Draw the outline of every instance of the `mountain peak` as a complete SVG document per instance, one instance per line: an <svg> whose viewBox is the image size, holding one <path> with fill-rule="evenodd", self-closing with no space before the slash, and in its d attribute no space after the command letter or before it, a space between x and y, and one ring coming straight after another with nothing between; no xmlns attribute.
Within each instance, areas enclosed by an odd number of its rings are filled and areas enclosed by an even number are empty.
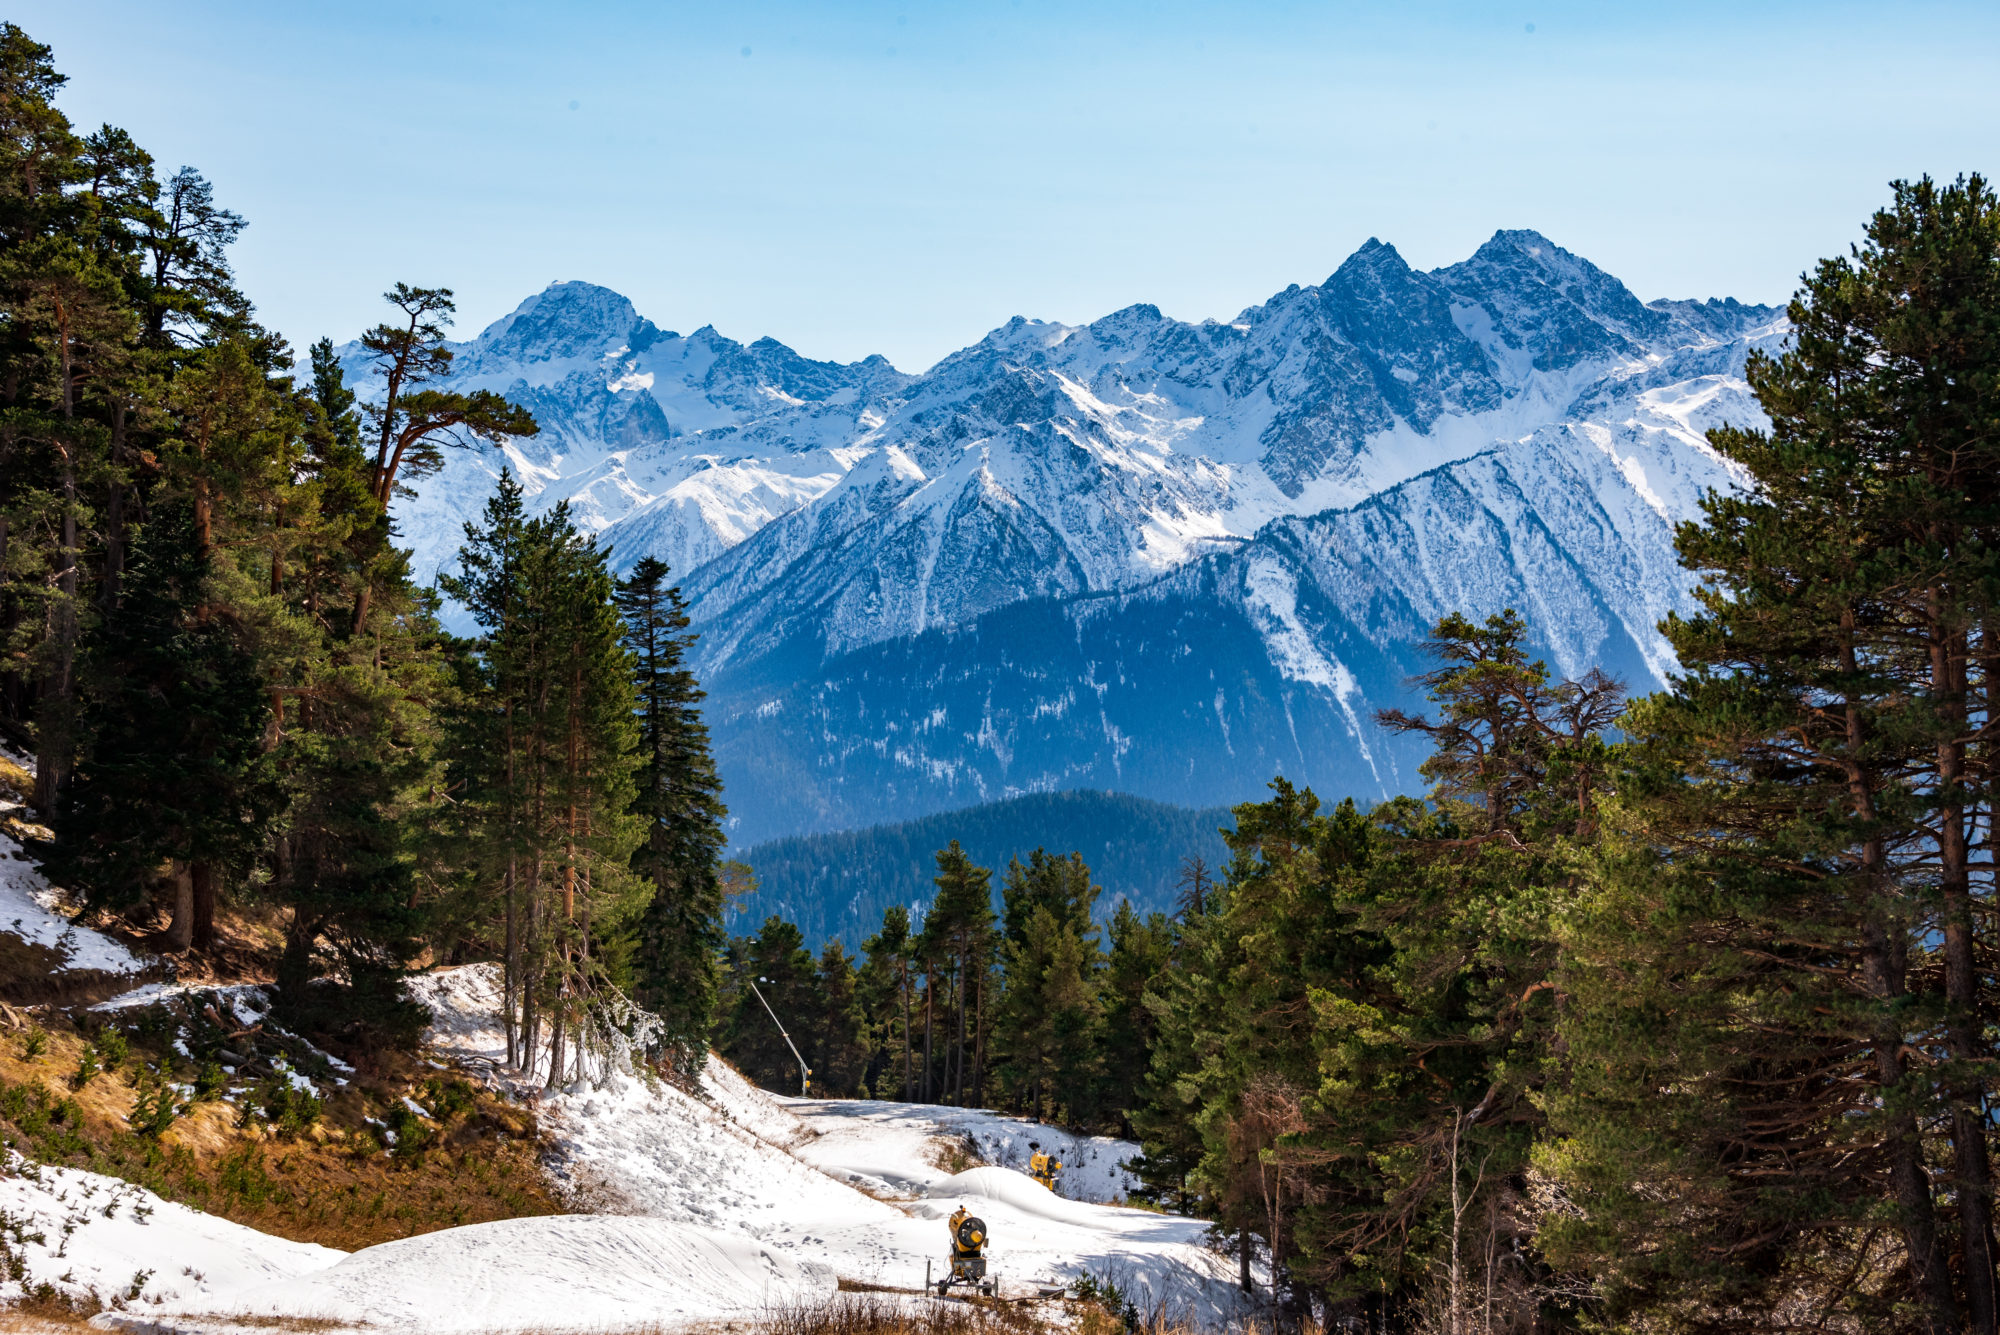
<svg viewBox="0 0 2000 1335"><path fill-rule="evenodd" d="M474 341L474 355L479 360L501 358L524 362L537 362L603 354L621 346L641 320L629 299L608 288L582 281L560 279L522 302L513 312L490 325Z"/></svg>
<svg viewBox="0 0 2000 1335"><path fill-rule="evenodd" d="M1350 280L1358 274L1396 274L1410 272L1408 264L1393 245L1371 237L1343 262L1327 280L1325 286L1334 286L1345 277Z"/></svg>

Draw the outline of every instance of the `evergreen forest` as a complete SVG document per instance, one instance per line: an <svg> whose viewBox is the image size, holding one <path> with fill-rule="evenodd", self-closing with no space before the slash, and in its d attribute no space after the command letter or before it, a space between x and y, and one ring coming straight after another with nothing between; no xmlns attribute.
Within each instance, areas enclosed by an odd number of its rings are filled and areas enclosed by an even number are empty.
<svg viewBox="0 0 2000 1335"><path fill-rule="evenodd" d="M285 924L276 993L288 1024L355 1044L410 1044L426 1018L400 988L410 968L466 960L503 961L511 1059L556 1086L640 1047L683 1074L699 1068L716 999L722 805L687 656L689 621L666 568L643 560L622 581L562 508L530 518L515 480L505 475L443 590L472 610L481 634L460 640L438 625L439 591L416 587L390 518L391 504L437 470L447 449L536 433L534 417L495 393L447 391L452 292L397 283L362 344L382 395L359 401L325 338L298 357L235 284L228 251L246 224L192 167L167 172L123 129L73 127L52 101L64 82L47 49L12 24L0 28L0 734L34 758L36 825L19 831L94 920L121 922L196 966L219 949L218 924L233 908L275 911Z"/></svg>
<svg viewBox="0 0 2000 1335"><path fill-rule="evenodd" d="M1231 820L1228 808L1191 809L1117 792L1074 790L1029 794L911 820L856 830L792 836L751 845L735 855L755 869L755 890L731 902L731 922L759 923L773 912L798 925L813 951L835 936L855 942L870 934L889 905L920 906L934 895L935 851L956 840L977 863L997 868L1038 848L1072 850L1084 856L1102 889L1096 916L1103 927L1119 902L1129 901L1140 913L1172 910L1182 870L1191 858L1217 866L1228 856L1219 830Z"/></svg>
<svg viewBox="0 0 2000 1335"><path fill-rule="evenodd" d="M1180 850L1169 899L1106 896L1079 837L1002 859L955 838L929 849L920 903L887 902L859 940L818 939L777 913L732 938L726 905L753 893L758 868L726 861L724 796L704 732L689 610L665 565L641 559L624 576L561 504L541 513L507 473L436 589L416 584L390 515L457 447L535 434L533 415L496 393L450 390L452 292L398 283L362 342L378 392L358 398L326 338L297 355L237 286L229 251L246 224L192 167L165 170L124 130L70 125L50 51L8 23L0 51L0 735L34 761L36 822L9 822L87 914L200 968L232 914L255 909L283 924L274 995L285 1023L349 1050L413 1045L426 1019L401 983L438 963L498 963L511 1067L554 1089L632 1062L692 1090L712 1047L770 1089L1001 1109L1134 1142L1146 1202L1203 1218L1283 1324L1366 1331L2000 1331L1995 1255L1995 692L2000 690L2000 202L1984 178L1898 183L1855 247L1802 277L1785 347L1748 368L1769 427L1720 426L1708 438L1744 479L1677 532L1697 610L1663 625L1679 663L1668 689L1640 697L1600 671L1565 679L1523 651L1532 627L1515 611L1441 618L1409 707L1379 720L1427 745L1426 790L1362 809L1277 781L1229 814L1218 857ZM437 617L446 597L470 611L478 634L454 637ZM804 841L786 859L855 857L850 847Z"/></svg>

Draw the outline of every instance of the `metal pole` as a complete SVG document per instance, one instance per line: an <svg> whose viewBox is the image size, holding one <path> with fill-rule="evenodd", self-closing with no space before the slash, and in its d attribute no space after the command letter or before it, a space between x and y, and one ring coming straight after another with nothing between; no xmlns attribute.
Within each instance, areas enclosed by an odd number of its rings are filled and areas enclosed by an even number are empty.
<svg viewBox="0 0 2000 1335"><path fill-rule="evenodd" d="M783 1037L798 1063L801 1072L802 1086L801 1097L808 1096L810 1071L781 1023L757 986L755 979L748 979L749 985L772 1019L782 1038Z"/></svg>

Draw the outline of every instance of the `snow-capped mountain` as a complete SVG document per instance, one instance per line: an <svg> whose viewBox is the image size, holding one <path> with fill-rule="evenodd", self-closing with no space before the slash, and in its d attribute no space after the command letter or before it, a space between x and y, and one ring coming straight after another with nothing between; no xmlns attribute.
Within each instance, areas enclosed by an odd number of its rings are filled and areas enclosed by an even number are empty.
<svg viewBox="0 0 2000 1335"><path fill-rule="evenodd" d="M1533 232L1499 232L1467 261L1424 274L1372 240L1316 287L1292 287L1228 322L1179 323L1142 304L1079 327L1016 319L915 377L874 358L850 365L813 362L768 339L744 347L706 328L686 336L658 330L615 293L580 282L554 285L459 349L453 383L502 391L537 414L541 436L458 455L397 516L424 572L445 563L507 461L544 506L560 499L612 545L619 566L656 553L678 570L703 636L699 654L738 839L870 823L1026 791L1088 785L1201 804L1244 799L1280 771L1335 793L1377 794L1415 787L1414 757L1373 728L1374 710L1400 700L1425 630L1443 612L1520 608L1558 670L1605 664L1646 690L1672 667L1654 623L1687 598L1670 535L1705 490L1732 480L1701 434L1719 421L1761 422L1741 375L1746 354L1784 338L1782 312L1728 301L1642 303L1615 279Z"/></svg>

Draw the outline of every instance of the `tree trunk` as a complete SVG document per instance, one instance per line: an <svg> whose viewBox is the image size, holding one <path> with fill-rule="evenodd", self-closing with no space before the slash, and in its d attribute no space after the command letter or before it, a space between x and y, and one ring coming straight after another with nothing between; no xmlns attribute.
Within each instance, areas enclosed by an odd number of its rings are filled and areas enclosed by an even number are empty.
<svg viewBox="0 0 2000 1335"><path fill-rule="evenodd" d="M37 756L35 804L47 823L54 823L62 789L66 786L74 749L74 670L78 627L76 609L78 587L75 471L66 446L62 478L64 509L60 527L57 581L58 596L50 609L50 653L36 727Z"/></svg>
<svg viewBox="0 0 2000 1335"><path fill-rule="evenodd" d="M907 963L900 966L903 1019L902 1035L904 1051L903 1096L905 1102L913 1102L915 1098L913 1080L912 1060L913 1054L912 1041L910 990Z"/></svg>
<svg viewBox="0 0 2000 1335"><path fill-rule="evenodd" d="M199 950L210 950L216 943L215 918L219 888L219 872L212 861L198 860L192 863L191 877L193 898L192 945Z"/></svg>
<svg viewBox="0 0 2000 1335"><path fill-rule="evenodd" d="M933 1091L933 1041L935 977L934 970L927 962L926 969L926 987L924 1008L925 1016L925 1054L923 1078L923 1101L927 1103L934 1102Z"/></svg>
<svg viewBox="0 0 2000 1335"><path fill-rule="evenodd" d="M1970 648L1963 634L1952 634L1944 622L1943 601L1934 589L1930 599L1932 683L1935 703L1950 734L1938 744L1938 785L1945 798L1936 817L1946 979L1948 1040L1951 1058L1971 1069L1987 1058L1979 1009L1980 974L1975 953L1966 812L1955 796L1965 777L1966 658ZM1960 1218L1961 1269L1967 1303L1968 1329L1975 1335L1996 1335L1995 1253L1993 1227L1993 1184L1983 1116L1984 1090L1978 1078L1960 1078L1947 1091L1952 1120L1951 1134Z"/></svg>
<svg viewBox="0 0 2000 1335"><path fill-rule="evenodd" d="M105 522L103 567L99 593L99 604L107 610L115 607L119 596L124 559L125 519L125 482L119 471L123 461L127 406L121 399L113 404L110 455L112 474L107 491Z"/></svg>
<svg viewBox="0 0 2000 1335"><path fill-rule="evenodd" d="M506 1040L508 1066L519 1066L518 1029L514 1007L518 996L518 951L515 883L516 861L510 854L504 875L505 925L503 979L503 1022Z"/></svg>
<svg viewBox="0 0 2000 1335"><path fill-rule="evenodd" d="M563 1085L565 1034L566 1007L559 1005L554 1009L551 1022L550 1066L545 1088L549 1093L559 1090Z"/></svg>
<svg viewBox="0 0 2000 1335"><path fill-rule="evenodd" d="M962 956L957 987L956 1026L956 1061L955 1086L953 1099L955 1106L965 1107L967 1028L966 1019L968 978L964 959Z"/></svg>
<svg viewBox="0 0 2000 1335"><path fill-rule="evenodd" d="M174 906L167 934L167 948L170 953L184 953L191 948L193 938L194 900L192 877L187 864L177 861L171 864L168 880L174 894Z"/></svg>
<svg viewBox="0 0 2000 1335"><path fill-rule="evenodd" d="M1956 1329L1956 1300L1937 1236L1935 1206L1924 1162L1922 1141L1914 1113L1901 1103L1906 1072L1902 1051L1905 1039L1898 1018L1907 989L1907 946L1888 908L1886 850L1878 837L1863 843L1861 869L1865 894L1862 951L1864 982L1881 1015L1869 1037L1873 1049L1880 1097L1885 1101L1885 1150L1889 1161L1892 1196L1905 1249L1913 1296L1928 1308L1926 1326L1931 1335L1947 1335ZM1859 704L1850 698L1845 705L1846 775L1851 813L1865 829L1878 820L1874 777L1857 759L1865 754L1866 732ZM1842 667L1851 679L1859 669L1852 643L1853 615L1848 611L1841 616L1848 639L1841 649Z"/></svg>

